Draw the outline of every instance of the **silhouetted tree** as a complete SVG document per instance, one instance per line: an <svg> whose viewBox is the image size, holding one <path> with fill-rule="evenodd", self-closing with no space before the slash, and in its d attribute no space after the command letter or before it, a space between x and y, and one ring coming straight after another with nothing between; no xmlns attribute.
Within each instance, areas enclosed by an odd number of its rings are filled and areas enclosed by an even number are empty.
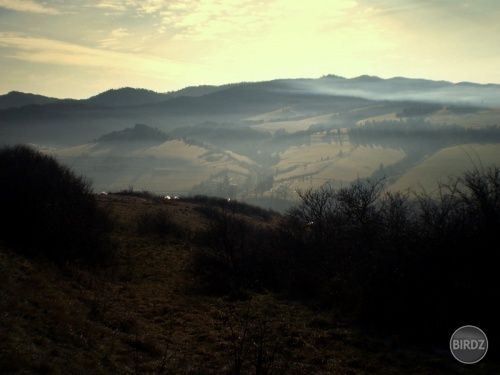
<svg viewBox="0 0 500 375"><path fill-rule="evenodd" d="M288 272L283 273L285 289L290 296L313 299L325 306L333 306L350 318L381 325L399 332L424 337L429 341L449 336L460 325L475 323L493 333L497 333L493 292L499 281L497 267L500 261L500 255L494 246L500 230L500 167L473 169L440 185L437 195L424 192L384 192L383 180L357 180L343 188L333 189L329 185L299 193L301 202L286 213L279 228L284 257L281 262L288 265ZM481 309L472 303L463 303L469 299L481 302Z"/></svg>

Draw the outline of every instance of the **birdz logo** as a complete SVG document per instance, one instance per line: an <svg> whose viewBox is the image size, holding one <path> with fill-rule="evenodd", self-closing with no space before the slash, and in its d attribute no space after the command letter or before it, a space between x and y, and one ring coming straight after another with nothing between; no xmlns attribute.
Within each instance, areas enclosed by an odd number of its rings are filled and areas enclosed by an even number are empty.
<svg viewBox="0 0 500 375"><path fill-rule="evenodd" d="M452 336L450 342L450 350L454 357L459 361L466 364L473 364L478 362L485 356L488 349L488 341L484 332L477 327L468 325L469 326L464 326L456 330Z"/></svg>

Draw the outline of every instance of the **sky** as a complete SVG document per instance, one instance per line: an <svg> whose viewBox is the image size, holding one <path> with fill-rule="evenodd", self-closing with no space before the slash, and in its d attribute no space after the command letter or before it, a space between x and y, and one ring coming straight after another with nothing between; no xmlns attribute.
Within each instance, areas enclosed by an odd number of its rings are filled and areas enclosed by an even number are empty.
<svg viewBox="0 0 500 375"><path fill-rule="evenodd" d="M168 92L191 86L260 81L284 78L318 78L324 75L333 74L349 78L367 74L387 78L399 76L457 82L500 83L500 7L497 0L240 0L0 0L0 95L16 90L60 98L87 98L112 88L130 87L143 88L159 92Z"/></svg>

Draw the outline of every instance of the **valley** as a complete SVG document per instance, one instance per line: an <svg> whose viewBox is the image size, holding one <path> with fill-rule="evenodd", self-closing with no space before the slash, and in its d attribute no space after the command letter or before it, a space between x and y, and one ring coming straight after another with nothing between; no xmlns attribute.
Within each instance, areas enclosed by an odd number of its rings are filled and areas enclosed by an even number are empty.
<svg viewBox="0 0 500 375"><path fill-rule="evenodd" d="M353 79L326 76L316 80L281 80L220 86L199 86L165 94L129 88L109 91L85 100L62 100L36 97L36 104L12 106L13 96L5 98L11 106L0 111L0 130L5 143L30 143L54 156L77 172L93 180L97 192L109 192L130 189L162 195L209 195L249 201L258 200L270 208L289 207L298 200L297 191L320 187L325 183L342 186L358 178L385 178L388 190L403 190L417 186L436 187L436 182L471 167L471 153L476 165L498 163L500 103L493 102L500 92L496 85L465 85L434 81L395 79L385 80L364 76ZM460 92L468 99L460 101Z"/></svg>

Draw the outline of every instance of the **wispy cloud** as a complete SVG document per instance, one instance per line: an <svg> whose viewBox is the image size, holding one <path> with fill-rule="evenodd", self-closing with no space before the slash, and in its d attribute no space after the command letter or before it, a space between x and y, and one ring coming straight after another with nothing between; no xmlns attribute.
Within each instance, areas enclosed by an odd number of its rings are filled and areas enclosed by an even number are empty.
<svg viewBox="0 0 500 375"><path fill-rule="evenodd" d="M58 9L46 6L35 1L29 0L0 0L0 8L10 9L15 11L36 13L51 14L59 14L61 13Z"/></svg>
<svg viewBox="0 0 500 375"><path fill-rule="evenodd" d="M174 62L147 55L143 55L139 56L132 53L126 53L93 48L83 46L49 39L24 36L19 34L7 33L0 33L0 47L4 48L3 57L7 58L20 60L37 63L92 68L107 68L115 70L134 71L145 71L152 75L165 73L165 70L174 68L178 70L183 69ZM120 34L124 31L118 31Z"/></svg>
<svg viewBox="0 0 500 375"><path fill-rule="evenodd" d="M100 46L107 48L119 50L123 49L123 38L129 37L130 33L127 28L120 27L115 29L110 32L108 37L100 41Z"/></svg>
<svg viewBox="0 0 500 375"><path fill-rule="evenodd" d="M88 4L87 6L99 8L104 9L119 11L124 11L127 9L126 5L127 1L115 0L101 0L94 4Z"/></svg>
<svg viewBox="0 0 500 375"><path fill-rule="evenodd" d="M142 16L157 13L166 8L172 1L160 0L100 0L95 3L87 4L87 6L111 10L117 12L123 12L132 11L137 16Z"/></svg>
<svg viewBox="0 0 500 375"><path fill-rule="evenodd" d="M465 1L455 0L420 0L417 2L413 0L356 0L357 5L356 11L371 11L371 15L384 16L399 16L410 22L409 26L414 25L431 24L431 26L437 26L441 25L444 27L450 23L461 21L468 23L487 20L491 20L500 14L500 10L497 0Z"/></svg>
<svg viewBox="0 0 500 375"><path fill-rule="evenodd" d="M342 9L353 5L353 1L347 0L340 3L323 0L311 0L307 2L292 2L288 0L257 1L243 0L221 0L217 1L179 0L168 4L160 13L162 17L161 26L161 32L175 31L176 38L184 38L200 40L212 40L222 38L247 38L257 37L265 39L271 34L285 25L292 34L295 30L314 29L325 22L329 22L326 17L336 14Z"/></svg>
<svg viewBox="0 0 500 375"><path fill-rule="evenodd" d="M168 1L160 0L144 0L140 1L136 1L135 3L137 11L140 14L151 14L159 12L165 8L168 4L169 3Z"/></svg>

